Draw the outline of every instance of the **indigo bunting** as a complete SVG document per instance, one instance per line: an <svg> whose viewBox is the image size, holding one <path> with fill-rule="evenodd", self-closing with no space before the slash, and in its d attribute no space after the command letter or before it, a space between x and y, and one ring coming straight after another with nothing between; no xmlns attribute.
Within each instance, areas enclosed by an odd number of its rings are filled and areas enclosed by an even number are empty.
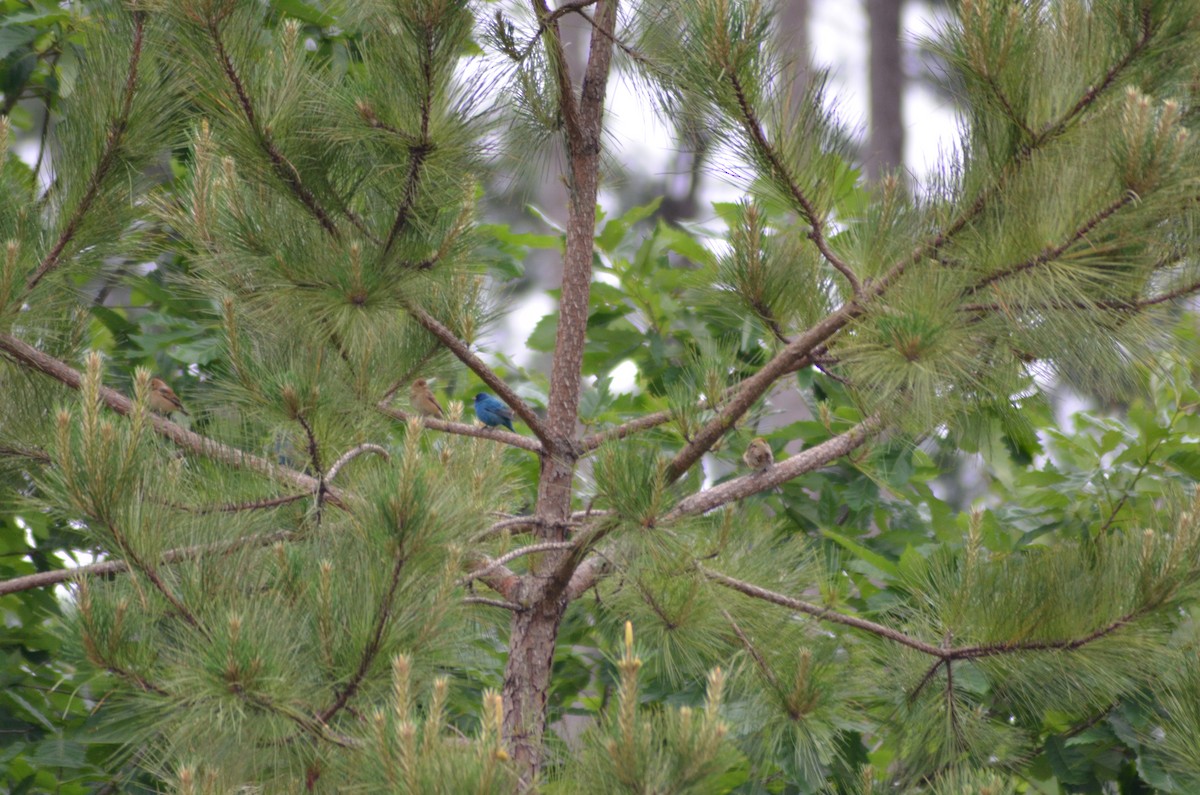
<svg viewBox="0 0 1200 795"><path fill-rule="evenodd" d="M480 421L487 427L495 427L501 424L513 432L514 428L512 423L513 411L499 399L487 393L480 393L475 396L474 403L475 412Z"/></svg>
<svg viewBox="0 0 1200 795"><path fill-rule="evenodd" d="M414 410L423 416L442 418L444 413L434 394L429 387L426 379L421 378L413 382L409 391L410 403Z"/></svg>
<svg viewBox="0 0 1200 795"><path fill-rule="evenodd" d="M148 399L148 406L157 413L169 416L174 412L181 412L186 416L190 416L173 390L165 382L158 378L152 378L149 383L150 389Z"/></svg>
<svg viewBox="0 0 1200 795"><path fill-rule="evenodd" d="M752 440L746 449L742 457L747 466L754 470L764 471L771 467L774 462L772 449L765 439L759 437Z"/></svg>

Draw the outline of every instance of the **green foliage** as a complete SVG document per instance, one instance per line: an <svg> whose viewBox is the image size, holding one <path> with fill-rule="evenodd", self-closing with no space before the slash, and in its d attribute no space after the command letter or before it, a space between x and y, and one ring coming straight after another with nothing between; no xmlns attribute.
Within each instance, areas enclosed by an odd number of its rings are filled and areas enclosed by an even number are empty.
<svg viewBox="0 0 1200 795"><path fill-rule="evenodd" d="M105 780L147 790L511 792L527 767L525 740L547 751L538 784L549 792L957 792L1195 790L1200 725L1195 617L1200 579L1195 331L1174 300L1196 293L1196 79L1200 10L1194 0L967 2L937 41L965 109L962 147L930 189L861 184L817 77L796 100L771 45L772 9L753 0L644 3L617 28L633 70L682 129L710 129L745 196L716 206L708 225L668 225L656 198L598 218L590 244L593 280L575 330L569 304L532 320L526 348L561 361L560 330L581 334L578 437L563 443L530 419L523 450L464 423L463 408L491 370L540 418L551 379L490 336L535 251L578 255L578 239L533 210L532 230L481 219L505 155L556 148L570 125L552 22L449 0L341 4L236 1L52 6L8 1L0 28L0 87L6 99L37 88L61 119L51 138L56 180L46 191L9 151L22 114L9 102L0 140L0 580L54 570L97 554L129 570L0 597L7 632L0 644L0 788L81 792ZM497 692L552 648L543 737L521 737ZM432 378L452 424L403 418L408 384ZM166 379L193 413L174 424L148 413L150 375ZM517 631L541 617L549 646L525 659L511 653ZM646 647L608 660L599 650L629 621ZM757 482L763 487L711 511L687 510L688 501ZM762 435L777 463L747 475L740 454ZM1105 402L1069 413L1061 394L1069 387ZM717 438L685 473L675 466L715 426ZM773 388L739 404L758 374L774 366ZM884 428L866 444L824 454L867 426ZM565 495L559 516L534 515L550 489Z"/></svg>

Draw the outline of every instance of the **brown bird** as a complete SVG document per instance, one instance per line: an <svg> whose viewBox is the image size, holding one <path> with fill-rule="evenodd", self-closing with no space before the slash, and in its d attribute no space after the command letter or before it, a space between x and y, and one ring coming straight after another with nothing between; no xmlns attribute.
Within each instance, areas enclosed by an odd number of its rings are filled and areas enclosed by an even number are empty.
<svg viewBox="0 0 1200 795"><path fill-rule="evenodd" d="M759 437L752 440L743 454L743 460L748 467L760 471L765 471L773 465L774 461L772 449L765 439Z"/></svg>
<svg viewBox="0 0 1200 795"><path fill-rule="evenodd" d="M411 405L417 412L423 416L442 418L445 414L428 384L425 378L415 380L410 388L409 396Z"/></svg>
<svg viewBox="0 0 1200 795"><path fill-rule="evenodd" d="M151 409L157 413L169 416L174 412L180 412L187 416L190 416L173 390L165 382L158 378L152 378L149 384L150 388L148 404Z"/></svg>

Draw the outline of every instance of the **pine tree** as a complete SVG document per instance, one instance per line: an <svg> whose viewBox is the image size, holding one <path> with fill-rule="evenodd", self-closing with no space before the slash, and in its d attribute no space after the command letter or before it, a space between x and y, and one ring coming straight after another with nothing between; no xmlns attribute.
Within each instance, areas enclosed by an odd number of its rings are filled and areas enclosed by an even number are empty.
<svg viewBox="0 0 1200 795"><path fill-rule="evenodd" d="M1050 379L1104 395L1127 394L1178 342L1168 320L1200 287L1195 230L1200 154L1194 135L1200 71L1200 4L1194 0L965 0L937 43L963 104L962 138L935 183L912 190L895 176L858 188L842 132L811 72L800 103L785 83L769 5L753 0L475 4L459 0L356 2L299 23L246 0L102 4L88 17L86 58L54 136L55 181L44 191L0 140L0 385L0 452L26 509L54 516L109 559L75 574L65 629L80 665L103 673L105 713L128 748L125 770L144 770L178 792L275 791L505 792L514 790L643 792L812 791L1008 792L1047 754L1124 703L1162 712L1160 731L1138 734L1138 757L1183 791L1199 782L1196 647L1187 619L1200 587L1200 506L1165 484L1133 526L1089 519L1083 533L1045 532L1004 548L983 516L912 518L906 547L873 550L869 536L842 544L875 573L850 581L828 546L794 530L806 507L790 485L832 466L858 484L888 480L877 459L933 435L967 439L985 416L1017 438ZM626 239L652 206L600 224L596 208L610 135L604 100L617 67L684 128L701 130L745 199L718 207L727 235L709 246L686 230L660 225L635 244ZM524 158L561 148L568 200L557 315L535 333L554 354L546 388L483 343L505 300L496 276L538 238L482 224L478 204L491 176L511 164L497 141L522 141ZM126 372L87 347L94 316L81 287L98 281L185 302L217 352L191 373ZM817 413L800 452L731 476L772 388L802 388ZM457 398L488 390L513 409L519 432L470 424L458 399L438 418L404 402L414 379L438 375ZM668 364L641 377L644 400L622 403L602 377L643 344ZM566 708L556 687L595 705L593 725L568 743L547 727ZM593 31L582 74L565 57L559 21L582 15ZM152 413L151 376L174 382L190 415ZM857 518L877 530L897 515L881 496ZM58 573L5 582L0 594L67 580ZM857 495L832 480L818 499L853 508Z"/></svg>

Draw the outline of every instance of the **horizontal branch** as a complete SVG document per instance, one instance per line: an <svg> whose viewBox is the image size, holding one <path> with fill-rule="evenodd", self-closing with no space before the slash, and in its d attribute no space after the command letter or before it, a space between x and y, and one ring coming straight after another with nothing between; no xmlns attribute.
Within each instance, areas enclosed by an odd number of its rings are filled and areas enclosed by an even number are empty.
<svg viewBox="0 0 1200 795"><path fill-rule="evenodd" d="M1015 641L957 647L937 646L912 637L896 629L861 618L844 614L778 593L701 566L697 566L702 575L711 581L742 594L806 614L823 621L840 624L864 631L939 659L921 681L922 687L943 662L1027 652L1058 651L1072 651L1077 650L1115 632L1149 613L1157 605L1145 605L1077 638L1039 641Z"/></svg>
<svg viewBox="0 0 1200 795"><path fill-rule="evenodd" d="M522 606L516 603L504 600L475 596L468 596L461 600L462 604L475 604L496 607L516 612L524 610Z"/></svg>
<svg viewBox="0 0 1200 795"><path fill-rule="evenodd" d="M319 479L199 435L159 415L149 415L147 419L155 431L185 449L219 462L257 472L277 481L294 485L305 491L315 493L320 486ZM64 362L48 355L7 333L0 333L0 351L20 365L47 375L74 389L79 389L82 382L82 375ZM109 408L123 415L129 414L134 407L130 398L115 390L101 385L100 397ZM326 487L327 498L340 505L340 496L336 490Z"/></svg>
<svg viewBox="0 0 1200 795"><path fill-rule="evenodd" d="M540 419L524 401L478 357L448 328L423 309L415 306L409 306L408 311L417 322L432 334L487 385L495 391L498 397L510 407L534 433L547 449L550 445L548 434Z"/></svg>
<svg viewBox="0 0 1200 795"><path fill-rule="evenodd" d="M881 430L882 425L878 418L872 417L863 421L841 434L800 452L763 470L732 479L712 488L691 495L680 502L662 519L667 522L684 516L704 513L726 504L772 488L786 481L820 468L856 449Z"/></svg>
<svg viewBox="0 0 1200 795"><path fill-rule="evenodd" d="M78 578L123 573L130 569L124 560L110 560L97 563L27 575L0 581L0 596L18 592L56 585ZM166 564L189 560L211 553L226 553L247 545L265 546L281 541L290 540L296 536L292 531L278 531L267 535L254 536L216 544L199 545L168 550L161 555L159 562Z"/></svg>
<svg viewBox="0 0 1200 795"><path fill-rule="evenodd" d="M597 449L608 441L619 440L644 430L648 430L670 422L674 415L671 411L665 410L646 415L614 427L583 437L581 444L582 449L586 452Z"/></svg>
<svg viewBox="0 0 1200 795"><path fill-rule="evenodd" d="M725 575L699 565L700 572L709 580L739 593L809 615L823 621L840 624L864 631L932 656L941 658L946 650L911 637L893 628L864 619L839 613L823 607L787 596Z"/></svg>
<svg viewBox="0 0 1200 795"><path fill-rule="evenodd" d="M504 430L447 421L432 417L420 417L421 424L430 429L451 434L467 436L492 440L537 453L542 452L542 445L535 439ZM380 412L395 419L406 422L415 416L390 406L381 404L376 407Z"/></svg>

